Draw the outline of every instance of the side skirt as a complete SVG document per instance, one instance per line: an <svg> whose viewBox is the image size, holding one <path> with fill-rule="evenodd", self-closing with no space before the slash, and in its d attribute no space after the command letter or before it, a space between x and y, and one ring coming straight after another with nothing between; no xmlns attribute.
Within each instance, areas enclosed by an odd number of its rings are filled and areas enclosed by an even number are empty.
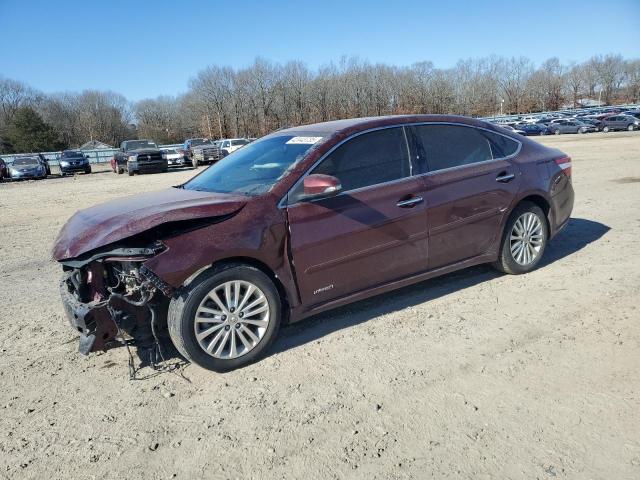
<svg viewBox="0 0 640 480"><path fill-rule="evenodd" d="M473 266L492 262L496 260L496 254L485 254L446 266L407 277L354 293L350 295L333 300L307 308L301 305L296 308L291 310L290 323L293 323L316 314L381 294L436 277Z"/></svg>

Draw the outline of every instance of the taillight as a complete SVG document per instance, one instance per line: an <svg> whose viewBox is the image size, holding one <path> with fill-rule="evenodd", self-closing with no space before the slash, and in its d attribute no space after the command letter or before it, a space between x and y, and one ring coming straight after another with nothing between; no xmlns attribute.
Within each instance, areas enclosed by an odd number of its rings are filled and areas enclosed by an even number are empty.
<svg viewBox="0 0 640 480"><path fill-rule="evenodd" d="M572 169L571 158L567 156L555 160L555 163L560 167L567 177L571 178L572 173Z"/></svg>

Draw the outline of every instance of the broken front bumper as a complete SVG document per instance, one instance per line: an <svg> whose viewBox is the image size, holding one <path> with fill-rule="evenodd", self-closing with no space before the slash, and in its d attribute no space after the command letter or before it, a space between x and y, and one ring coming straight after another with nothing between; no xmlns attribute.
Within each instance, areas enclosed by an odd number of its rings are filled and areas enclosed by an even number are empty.
<svg viewBox="0 0 640 480"><path fill-rule="evenodd" d="M79 345L79 352L86 355L93 351L106 350L107 344L115 338L119 330L115 320L112 316L109 310L109 302L105 301L84 303L76 299L72 292L72 287L71 280L72 273L64 275L60 285L60 291L65 312L73 328L77 330L80 334Z"/></svg>

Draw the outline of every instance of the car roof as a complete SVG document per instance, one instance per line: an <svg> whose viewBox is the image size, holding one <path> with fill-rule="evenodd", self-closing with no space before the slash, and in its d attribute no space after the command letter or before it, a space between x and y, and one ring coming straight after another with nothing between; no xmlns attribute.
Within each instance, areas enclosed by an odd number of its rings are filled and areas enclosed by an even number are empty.
<svg viewBox="0 0 640 480"><path fill-rule="evenodd" d="M365 117L330 121L299 126L290 128L282 129L272 133L272 135L289 134L319 134L323 136L329 136L342 133L355 133L361 131L400 124L422 123L429 122L460 123L469 125L487 127L487 122L467 117L455 115L446 115L424 114L422 115L396 115L372 117Z"/></svg>

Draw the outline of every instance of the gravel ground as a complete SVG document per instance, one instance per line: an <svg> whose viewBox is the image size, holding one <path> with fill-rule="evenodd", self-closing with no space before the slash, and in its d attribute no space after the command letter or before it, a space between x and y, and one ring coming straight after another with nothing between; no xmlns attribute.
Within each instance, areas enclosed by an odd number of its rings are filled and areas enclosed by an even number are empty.
<svg viewBox="0 0 640 480"><path fill-rule="evenodd" d="M640 474L640 132L543 138L541 142L560 148L572 156L576 203L572 222L550 246L541 269L525 276L504 276L485 266L469 269L336 310L285 329L269 357L254 365L222 376L171 358L172 373L142 368L136 381L128 380L126 349L119 348L86 357L77 354L77 335L69 328L57 293L60 268L50 260L50 248L59 229L74 211L109 199L173 185L193 175L192 169L130 178L109 173L0 185L0 478L363 478L518 478L638 479Z"/></svg>

